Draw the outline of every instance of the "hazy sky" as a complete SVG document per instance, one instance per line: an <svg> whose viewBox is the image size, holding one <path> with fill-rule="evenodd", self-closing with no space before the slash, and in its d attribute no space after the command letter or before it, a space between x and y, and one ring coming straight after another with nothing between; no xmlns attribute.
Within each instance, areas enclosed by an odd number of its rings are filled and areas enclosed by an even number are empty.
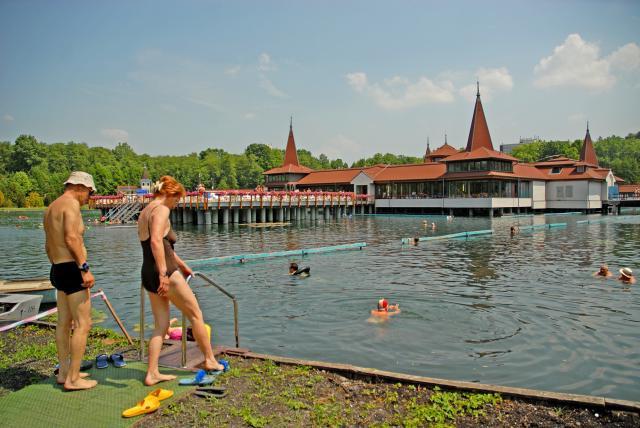
<svg viewBox="0 0 640 428"><path fill-rule="evenodd" d="M351 161L380 151L422 156L429 136L432 149L442 144L445 131L452 146L464 147L468 134L477 77L494 145L517 142L520 136L550 139L582 139L588 119L593 137L640 131L640 1L475 1L471 2L419 1L149 1L60 1L0 0L0 140L12 141L24 132L47 142L73 141L109 147L126 140L138 153L183 154L214 146L237 153L254 141L284 148L291 114L298 147Z"/></svg>

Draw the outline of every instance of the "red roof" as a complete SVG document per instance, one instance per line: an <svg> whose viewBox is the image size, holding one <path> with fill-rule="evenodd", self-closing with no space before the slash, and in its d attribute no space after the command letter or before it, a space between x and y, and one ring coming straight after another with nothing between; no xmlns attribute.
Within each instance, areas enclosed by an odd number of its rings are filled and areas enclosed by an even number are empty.
<svg viewBox="0 0 640 428"><path fill-rule="evenodd" d="M468 140L466 148L466 152L471 152L480 148L485 148L493 151L493 147L488 127L480 98L479 88L478 90Z"/></svg>
<svg viewBox="0 0 640 428"><path fill-rule="evenodd" d="M618 188L620 193L640 193L640 184L627 184L623 185L619 185Z"/></svg>
<svg viewBox="0 0 640 428"><path fill-rule="evenodd" d="M405 181L411 181L432 180L437 179L442 177L446 171L446 165L441 163L422 163L418 164L389 165L379 171L374 178L374 182Z"/></svg>
<svg viewBox="0 0 640 428"><path fill-rule="evenodd" d="M457 154L459 150L446 143L434 151L424 156L426 161L427 162L431 161L436 158L445 158L452 155Z"/></svg>
<svg viewBox="0 0 640 428"><path fill-rule="evenodd" d="M598 161L592 141L590 135L588 127L587 129L580 156L580 161L584 162L590 165L598 166Z"/></svg>
<svg viewBox="0 0 640 428"><path fill-rule="evenodd" d="M296 184L300 185L335 184L340 183L349 183L359 174L364 170L361 167L356 169L344 169L330 170L314 171L299 180Z"/></svg>
<svg viewBox="0 0 640 428"><path fill-rule="evenodd" d="M272 174L295 173L305 174L314 171L309 168L302 165L295 165L290 164L280 167L276 167L262 173L268 175Z"/></svg>
<svg viewBox="0 0 640 428"><path fill-rule="evenodd" d="M447 157L443 159L443 162L458 161L472 160L485 159L495 159L513 161L518 161L515 157L484 147L483 147L470 151L458 152L455 154Z"/></svg>
<svg viewBox="0 0 640 428"><path fill-rule="evenodd" d="M548 166L540 168L538 164L535 164L547 179L552 180L605 180L609 172L608 169L601 168L585 167L584 172L577 172L577 166ZM552 173L553 167L557 167L561 170L557 173Z"/></svg>

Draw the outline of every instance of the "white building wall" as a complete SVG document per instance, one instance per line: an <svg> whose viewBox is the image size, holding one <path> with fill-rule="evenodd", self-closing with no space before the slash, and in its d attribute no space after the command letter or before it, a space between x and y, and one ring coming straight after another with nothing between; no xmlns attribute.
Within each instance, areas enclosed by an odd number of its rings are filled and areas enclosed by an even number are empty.
<svg viewBox="0 0 640 428"><path fill-rule="evenodd" d="M353 186L354 192L356 191L356 186L360 186L367 185L367 195L375 195L375 186L373 183L373 179L363 172L361 172L350 182Z"/></svg>
<svg viewBox="0 0 640 428"><path fill-rule="evenodd" d="M590 180L559 180L557 181L548 181L546 187L546 208L553 209L600 209L602 205L602 182Z"/></svg>
<svg viewBox="0 0 640 428"><path fill-rule="evenodd" d="M532 181L532 209L546 209L546 183L543 181Z"/></svg>

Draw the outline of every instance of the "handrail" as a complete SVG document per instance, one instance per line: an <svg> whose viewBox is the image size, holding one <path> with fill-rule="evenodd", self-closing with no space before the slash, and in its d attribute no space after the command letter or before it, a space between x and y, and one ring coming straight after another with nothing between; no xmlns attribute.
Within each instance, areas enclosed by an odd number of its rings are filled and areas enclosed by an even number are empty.
<svg viewBox="0 0 640 428"><path fill-rule="evenodd" d="M234 328L236 348L240 347L239 346L238 310L238 305L235 296L230 293L203 274L197 271L190 275L186 279L187 284L196 276L202 279L210 285L212 285L232 300L234 311ZM140 319L140 343L139 356L141 361L144 361L144 289L141 285ZM181 345L182 355L181 362L183 367L186 367L186 344L187 340L186 327L186 318L183 313L182 318L182 341Z"/></svg>

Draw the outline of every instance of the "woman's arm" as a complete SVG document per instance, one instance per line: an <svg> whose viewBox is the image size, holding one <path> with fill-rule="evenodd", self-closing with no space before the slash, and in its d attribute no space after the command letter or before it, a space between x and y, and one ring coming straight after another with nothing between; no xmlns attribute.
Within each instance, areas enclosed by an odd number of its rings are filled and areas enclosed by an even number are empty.
<svg viewBox="0 0 640 428"><path fill-rule="evenodd" d="M186 278L190 275L193 275L193 272L187 264L174 252L174 256L178 266L180 270Z"/></svg>
<svg viewBox="0 0 640 428"><path fill-rule="evenodd" d="M159 274L160 284L158 290L158 295L165 296L168 290L169 280L166 263L163 239L170 210L161 204L152 214L149 219L150 225L150 241L152 251Z"/></svg>

